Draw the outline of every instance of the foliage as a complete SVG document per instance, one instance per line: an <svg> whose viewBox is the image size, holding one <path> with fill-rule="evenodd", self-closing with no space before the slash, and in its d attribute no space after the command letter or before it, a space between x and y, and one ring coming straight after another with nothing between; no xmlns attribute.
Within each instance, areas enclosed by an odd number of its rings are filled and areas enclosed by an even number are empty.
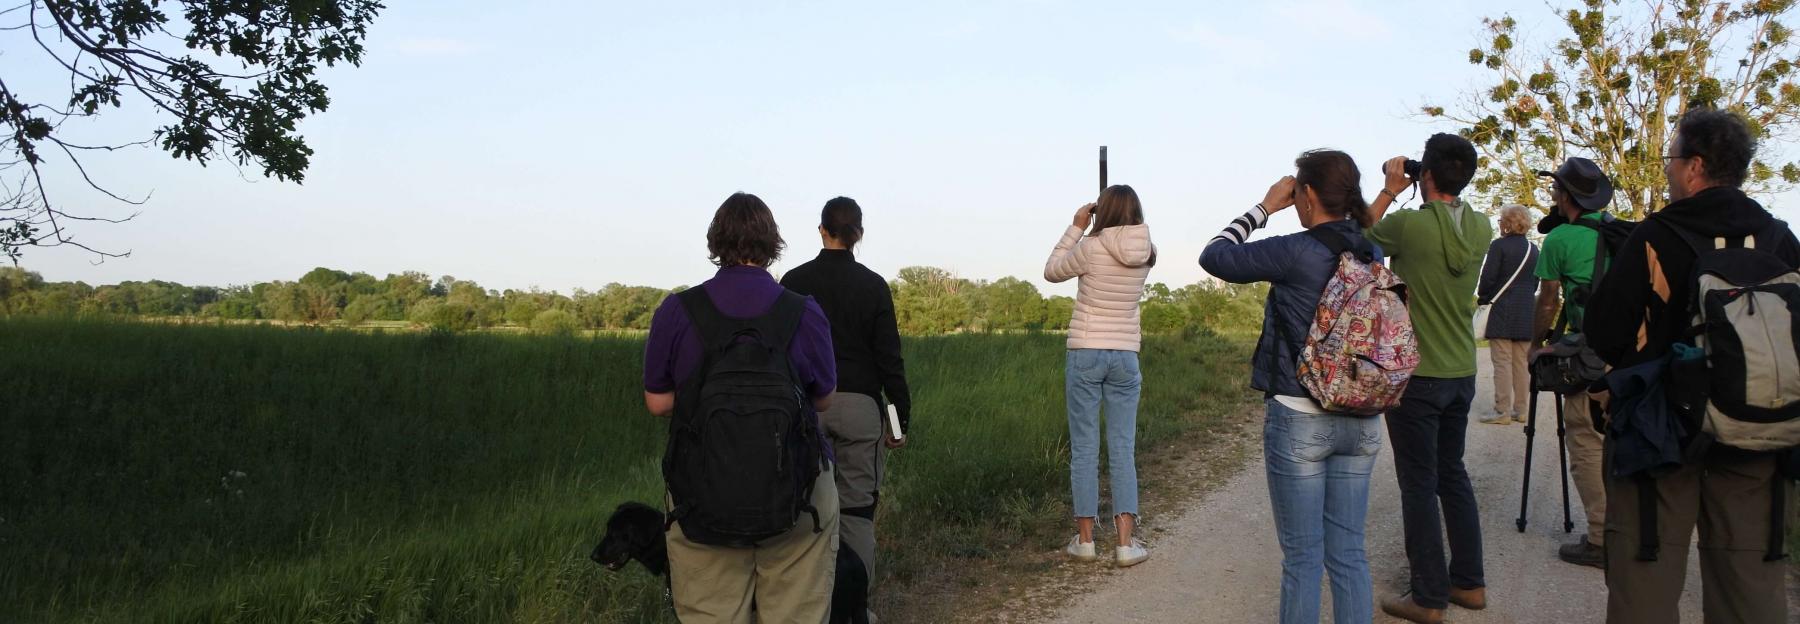
<svg viewBox="0 0 1800 624"><path fill-rule="evenodd" d="M199 317L227 320L266 320L317 325L407 321L416 326L452 332L505 325L542 331L538 318L554 319L556 330L647 330L655 311L672 290L612 283L596 291L576 290L570 295L533 289L496 291L446 275L435 280L423 273L406 272L379 279L366 273L317 268L294 280L222 288L192 287L165 281L133 282L93 287L83 283L46 282L38 273L16 268L0 269L0 316L102 314L122 316ZM1075 303L1067 296L1044 297L1033 284L1011 276L992 281L963 279L936 267L906 267L890 285L900 331L911 336L963 332L1066 331ZM1147 286L1142 309L1142 328L1147 333L1258 331L1266 286L1242 286L1205 282L1174 289L1159 283Z"/></svg>
<svg viewBox="0 0 1800 624"><path fill-rule="evenodd" d="M68 94L28 94L0 79L0 150L8 154L0 172L0 252L16 261L23 247L72 245L105 256L114 256L74 241L68 229L72 221L95 220L67 213L52 203L41 179L53 162L67 166L62 175L78 175L108 197L129 201L98 186L81 163L83 153L152 144L173 156L205 164L220 157L240 166L259 166L265 176L300 182L314 152L297 130L302 119L329 108L328 91L316 76L321 68L362 62L367 29L382 6L377 0L186 0L175 4L148 0L29 0L0 12L6 30L24 30L68 78ZM127 101L142 105L161 124L144 140L90 142L70 135L79 124L64 124L124 106Z"/></svg>
<svg viewBox="0 0 1800 624"><path fill-rule="evenodd" d="M1547 49L1520 47L1516 21L1511 16L1485 20L1484 45L1468 52L1468 61L1491 71L1483 88L1463 93L1454 111L1438 104L1424 106L1423 114L1456 122L1482 152L1482 166L1473 187L1496 204L1514 202L1540 207L1548 205L1548 188L1534 171L1552 169L1568 156L1590 157L1612 176L1618 191L1612 209L1635 220L1659 206L1667 194L1661 158L1680 113L1691 107L1714 107L1740 112L1762 139L1784 136L1800 117L1800 84L1795 83L1800 61L1790 27L1784 22L1795 0L1741 0L1722 2L1695 0L1655 0L1646 5L1622 0L1587 0L1559 15L1565 36ZM1753 165L1750 185L1768 187L1800 182L1800 166L1772 160L1767 149Z"/></svg>
<svg viewBox="0 0 1800 624"><path fill-rule="evenodd" d="M573 314L563 310L551 309L538 313L530 322L530 327L532 331L543 334L568 336L574 334L579 327L579 322Z"/></svg>

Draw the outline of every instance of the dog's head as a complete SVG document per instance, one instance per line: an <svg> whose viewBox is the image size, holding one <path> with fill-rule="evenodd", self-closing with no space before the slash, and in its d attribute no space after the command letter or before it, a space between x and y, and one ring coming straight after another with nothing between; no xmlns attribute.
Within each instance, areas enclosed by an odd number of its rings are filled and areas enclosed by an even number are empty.
<svg viewBox="0 0 1800 624"><path fill-rule="evenodd" d="M627 502L618 506L608 520L605 535L589 556L593 561L616 572L634 558L654 572L660 573L667 567L667 556L664 547L664 515L655 508L636 502Z"/></svg>

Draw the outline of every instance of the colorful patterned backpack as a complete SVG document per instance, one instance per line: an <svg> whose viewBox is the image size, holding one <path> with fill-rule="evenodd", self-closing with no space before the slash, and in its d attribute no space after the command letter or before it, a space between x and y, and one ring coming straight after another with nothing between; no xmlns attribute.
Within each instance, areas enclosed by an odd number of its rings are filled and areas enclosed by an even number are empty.
<svg viewBox="0 0 1800 624"><path fill-rule="evenodd" d="M1322 293L1316 315L1299 358L1297 370L1300 383L1324 409L1330 412L1373 416L1397 406L1420 359L1417 344L1405 302L1405 283L1386 266L1373 262L1373 251L1354 249L1340 233L1314 227L1306 233L1323 244L1339 258L1338 266Z"/></svg>

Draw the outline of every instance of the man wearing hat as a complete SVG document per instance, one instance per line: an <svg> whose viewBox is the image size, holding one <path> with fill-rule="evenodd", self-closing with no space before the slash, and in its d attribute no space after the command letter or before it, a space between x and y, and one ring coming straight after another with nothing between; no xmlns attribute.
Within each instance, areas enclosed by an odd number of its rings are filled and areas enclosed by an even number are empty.
<svg viewBox="0 0 1800 624"><path fill-rule="evenodd" d="M1535 273L1541 282L1533 334L1540 349L1557 316L1559 303L1566 302L1561 311L1567 328L1582 328L1584 307L1593 282L1600 231L1573 224L1579 220L1590 220L1599 225L1611 217L1605 213L1614 192L1610 181L1597 164L1586 158L1570 157L1555 172L1539 171L1538 176L1553 178L1554 209L1539 224L1539 232L1547 232ZM1603 568L1606 501L1602 464L1604 440L1594 425L1594 411L1588 392L1564 395L1564 415L1569 468L1587 516L1587 532L1577 541L1559 549L1559 557L1570 563Z"/></svg>

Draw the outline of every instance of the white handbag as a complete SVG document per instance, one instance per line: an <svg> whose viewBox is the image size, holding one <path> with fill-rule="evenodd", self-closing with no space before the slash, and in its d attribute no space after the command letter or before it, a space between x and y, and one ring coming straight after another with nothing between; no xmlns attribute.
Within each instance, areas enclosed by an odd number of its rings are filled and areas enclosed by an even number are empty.
<svg viewBox="0 0 1800 624"><path fill-rule="evenodd" d="M1489 320L1492 304L1477 306L1472 325L1474 337L1479 340L1484 337ZM1497 301L1505 294L1524 267L1534 257L1536 246L1527 241L1528 249L1527 257L1521 261L1513 274L1491 300Z"/></svg>

